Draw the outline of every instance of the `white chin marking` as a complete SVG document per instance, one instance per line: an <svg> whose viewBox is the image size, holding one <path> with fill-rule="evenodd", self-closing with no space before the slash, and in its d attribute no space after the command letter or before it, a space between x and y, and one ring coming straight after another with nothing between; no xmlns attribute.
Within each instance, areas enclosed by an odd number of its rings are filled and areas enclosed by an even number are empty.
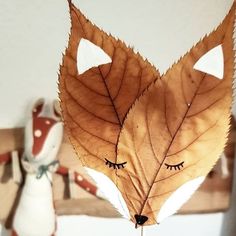
<svg viewBox="0 0 236 236"><path fill-rule="evenodd" d="M111 59L102 49L91 42L85 39L81 39L81 40L78 47L77 56L77 65L78 73L81 74L93 67L97 67L97 66L109 63L111 63Z"/></svg>
<svg viewBox="0 0 236 236"><path fill-rule="evenodd" d="M177 211L191 196L203 182L205 178L205 176L201 176L184 184L175 191L166 201L161 208L159 213L157 217L157 222L159 223L165 219L166 218L172 215L177 212Z"/></svg>
<svg viewBox="0 0 236 236"><path fill-rule="evenodd" d="M219 45L209 51L200 58L196 63L193 68L202 72L210 74L218 78L219 79L223 79L224 73L224 58L223 54L222 45Z"/></svg>
<svg viewBox="0 0 236 236"><path fill-rule="evenodd" d="M130 219L130 216L129 211L125 202L120 192L114 183L105 175L100 172L94 170L86 167L85 169L86 169L89 175L93 178L96 183L98 188L99 188L98 193L101 197L102 194L104 199L105 198L113 204L113 205L125 219Z"/></svg>

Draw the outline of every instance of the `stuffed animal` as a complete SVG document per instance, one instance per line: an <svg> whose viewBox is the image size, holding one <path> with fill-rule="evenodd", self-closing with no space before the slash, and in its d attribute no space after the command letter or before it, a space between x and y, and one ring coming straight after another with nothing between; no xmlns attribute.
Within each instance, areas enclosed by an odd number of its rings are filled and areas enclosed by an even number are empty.
<svg viewBox="0 0 236 236"><path fill-rule="evenodd" d="M60 165L57 157L63 138L63 123L62 125L60 114L56 108L56 103L45 103L45 100L39 99L33 106L30 113L30 116L25 125L24 138L24 149L22 155L16 151L0 155L0 164L5 164L11 161L13 169L13 178L16 182L21 183L23 178L22 179L21 167L25 173L24 183L20 197L13 219L13 223L12 236L48 236L55 235L56 229L56 216L53 199L52 184L52 174L57 173L63 175L70 175L76 184L95 196L101 197L95 185L94 185L77 172L71 171L67 168Z"/></svg>

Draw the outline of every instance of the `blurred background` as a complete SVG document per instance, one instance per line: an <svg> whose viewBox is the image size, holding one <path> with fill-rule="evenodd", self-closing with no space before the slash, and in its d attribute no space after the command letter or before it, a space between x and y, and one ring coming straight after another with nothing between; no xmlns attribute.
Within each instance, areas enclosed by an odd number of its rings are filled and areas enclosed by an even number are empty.
<svg viewBox="0 0 236 236"><path fill-rule="evenodd" d="M0 1L0 128L10 128L24 126L25 112L28 102L39 97L57 98L57 76L59 65L69 37L70 23L67 0L50 0L46 1L36 0L11 0L9 1ZM97 1L77 0L73 1L91 21L106 31L123 40L128 44L132 46L158 68L162 74L181 56L185 53L206 34L211 32L223 19L232 5L232 0L157 0L119 0L101 0ZM221 213L197 215L173 216L166 220L159 226L148 227L145 231L147 236L158 235L167 236L171 235L192 236L236 236L236 186L234 186L231 207L226 213ZM106 219L83 216L72 216L68 217L58 217L58 236L73 235L95 236L114 235L127 235L131 236L140 235L140 231L134 229L133 225L124 219Z"/></svg>

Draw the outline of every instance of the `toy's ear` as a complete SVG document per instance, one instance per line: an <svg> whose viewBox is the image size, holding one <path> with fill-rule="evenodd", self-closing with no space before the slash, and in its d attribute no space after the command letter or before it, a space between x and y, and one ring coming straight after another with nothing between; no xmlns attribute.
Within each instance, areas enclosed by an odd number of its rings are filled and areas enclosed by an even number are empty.
<svg viewBox="0 0 236 236"><path fill-rule="evenodd" d="M42 98L41 98L37 100L34 104L32 108L32 117L35 117L40 116L38 115L42 112L45 100Z"/></svg>
<svg viewBox="0 0 236 236"><path fill-rule="evenodd" d="M55 117L59 120L61 120L61 111L59 101L55 99L53 102L53 113Z"/></svg>

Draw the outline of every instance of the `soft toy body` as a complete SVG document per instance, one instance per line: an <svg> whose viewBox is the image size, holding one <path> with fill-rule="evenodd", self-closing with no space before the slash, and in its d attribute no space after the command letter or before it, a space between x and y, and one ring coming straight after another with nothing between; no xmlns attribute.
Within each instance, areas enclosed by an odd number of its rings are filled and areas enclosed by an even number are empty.
<svg viewBox="0 0 236 236"><path fill-rule="evenodd" d="M39 100L34 107L32 113L32 117L28 121L25 128L25 147L24 156L22 160L22 164L27 174L25 183L17 210L13 222L14 234L21 236L29 236L33 235L44 236L51 236L55 231L55 226L56 218L53 204L52 187L51 183L52 175L51 173L56 171L58 167L57 156L63 137L63 126L57 113L53 106L44 106L43 100ZM27 226L25 226L25 222L27 222Z"/></svg>
<svg viewBox="0 0 236 236"><path fill-rule="evenodd" d="M46 103L43 99L39 99L32 107L25 126L24 137L24 148L22 156L16 151L0 155L0 164L12 163L13 175L14 182L22 183L22 168L25 176L19 201L17 205L13 219L11 236L50 236L55 235L56 229L56 214L54 204L52 184L53 174L56 173L65 176L77 185L81 187L86 191L98 197L99 194L96 187L79 173L72 171L65 167L60 165L57 157L63 138L63 126L60 115L55 103Z"/></svg>
<svg viewBox="0 0 236 236"><path fill-rule="evenodd" d="M35 179L36 175L27 174L25 185L22 194L19 205L16 212L13 225L15 231L13 235L26 236L47 236L52 235L55 231L55 227L56 217L54 208L53 203L53 199L51 186L46 176L44 175L39 179Z"/></svg>

